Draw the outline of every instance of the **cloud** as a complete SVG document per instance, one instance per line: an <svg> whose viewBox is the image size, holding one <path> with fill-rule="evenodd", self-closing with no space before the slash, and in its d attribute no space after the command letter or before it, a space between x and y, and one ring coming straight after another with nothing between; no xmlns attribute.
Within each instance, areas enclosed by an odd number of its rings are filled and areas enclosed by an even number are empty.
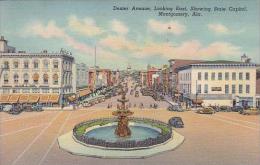
<svg viewBox="0 0 260 165"><path fill-rule="evenodd" d="M99 35L103 32L101 28L97 26L95 20L87 17L81 20L76 17L76 16L73 15L69 17L68 22L69 28L71 28L71 30L83 35L88 36L94 36Z"/></svg>
<svg viewBox="0 0 260 165"><path fill-rule="evenodd" d="M31 33L35 35L37 35L41 37L46 39L51 38L57 38L64 37L65 35L64 31L58 27L56 25L55 21L49 21L46 26L39 22L35 22L31 25L29 25L26 27L26 31L27 33Z"/></svg>
<svg viewBox="0 0 260 165"><path fill-rule="evenodd" d="M172 58L191 59L213 59L221 56L226 56L233 57L242 54L241 49L241 48L230 43L226 42L214 42L206 46L204 46L197 40L189 40L191 41L186 41L176 46L171 45L168 43L149 43L138 52L138 58L142 58L159 55L163 57L168 59Z"/></svg>
<svg viewBox="0 0 260 165"><path fill-rule="evenodd" d="M210 30L218 34L228 34L230 31L227 27L221 24L208 24L208 26L209 30Z"/></svg>
<svg viewBox="0 0 260 165"><path fill-rule="evenodd" d="M74 49L86 55L92 55L94 54L94 50L93 46L90 46L84 43L78 41L74 38L67 34L64 29L56 25L55 21L49 21L45 26L42 22L38 22L31 24L26 27L26 32L30 32L29 33L42 38L46 39L50 39L54 38L59 39L63 41L69 46ZM117 54L114 53L100 48L98 51L99 54L102 58L102 60L113 60L126 61L126 58Z"/></svg>
<svg viewBox="0 0 260 165"><path fill-rule="evenodd" d="M127 34L129 30L127 26L122 22L115 19L113 21L112 19L111 25L112 31L113 31L121 35L123 35Z"/></svg>
<svg viewBox="0 0 260 165"><path fill-rule="evenodd" d="M114 36L110 35L105 38L100 40L99 44L104 47L111 48L109 49L116 50L123 50L134 51L139 48L138 47L136 43L127 39L123 36Z"/></svg>
<svg viewBox="0 0 260 165"><path fill-rule="evenodd" d="M245 31L243 30L245 29L237 30L232 30L226 26L222 24L218 23L212 23L214 24L209 24L207 25L208 29L214 32L215 34L222 35L238 34Z"/></svg>
<svg viewBox="0 0 260 165"><path fill-rule="evenodd" d="M186 29L185 25L182 24L177 21L163 22L152 19L151 19L149 20L148 21L148 29L149 29L156 33L160 34L167 33L171 33L176 35L180 35L184 33Z"/></svg>

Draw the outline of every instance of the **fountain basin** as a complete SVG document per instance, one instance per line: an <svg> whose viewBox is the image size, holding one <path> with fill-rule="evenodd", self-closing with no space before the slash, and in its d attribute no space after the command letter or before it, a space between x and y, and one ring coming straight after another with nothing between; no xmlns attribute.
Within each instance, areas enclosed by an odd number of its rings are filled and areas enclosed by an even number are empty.
<svg viewBox="0 0 260 165"><path fill-rule="evenodd" d="M160 121L150 119L138 118L130 118L129 127L133 132L131 136L125 137L120 137L115 134L114 133L117 123L115 118L108 119L101 119L83 122L75 126L73 130L73 137L76 141L81 143L87 146L96 147L102 147L112 149L124 149L131 150L143 148L146 148L163 143L170 139L172 136L172 130L170 126Z"/></svg>

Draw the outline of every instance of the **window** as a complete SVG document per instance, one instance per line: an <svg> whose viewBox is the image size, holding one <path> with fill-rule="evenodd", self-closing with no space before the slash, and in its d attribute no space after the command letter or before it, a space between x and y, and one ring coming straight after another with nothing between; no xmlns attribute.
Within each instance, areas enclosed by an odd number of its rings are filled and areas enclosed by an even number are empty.
<svg viewBox="0 0 260 165"><path fill-rule="evenodd" d="M204 86L204 93L208 93L208 85L206 83Z"/></svg>
<svg viewBox="0 0 260 165"><path fill-rule="evenodd" d="M58 74L54 74L53 77L53 85L58 85Z"/></svg>
<svg viewBox="0 0 260 165"><path fill-rule="evenodd" d="M225 72L225 80L229 80L229 72Z"/></svg>
<svg viewBox="0 0 260 165"><path fill-rule="evenodd" d="M33 80L35 84L38 84L39 78L39 74L37 73L36 72L33 76Z"/></svg>
<svg viewBox="0 0 260 165"><path fill-rule="evenodd" d="M211 80L215 80L215 72L214 72L212 73L211 74Z"/></svg>
<svg viewBox="0 0 260 165"><path fill-rule="evenodd" d="M236 87L233 83L232 88L232 94L235 94L236 92Z"/></svg>
<svg viewBox="0 0 260 165"><path fill-rule="evenodd" d="M36 70L39 66L39 63L36 59L36 61L34 61L34 67Z"/></svg>
<svg viewBox="0 0 260 165"><path fill-rule="evenodd" d="M4 74L4 84L8 84L9 80L9 76L6 72L6 74Z"/></svg>
<svg viewBox="0 0 260 165"><path fill-rule="evenodd" d="M201 84L198 85L197 93L201 93Z"/></svg>
<svg viewBox="0 0 260 165"><path fill-rule="evenodd" d="M243 80L243 73L241 71L239 74L239 80Z"/></svg>
<svg viewBox="0 0 260 165"><path fill-rule="evenodd" d="M222 80L222 73L220 71L218 74L218 80Z"/></svg>
<svg viewBox="0 0 260 165"><path fill-rule="evenodd" d="M242 94L243 93L243 89L242 91L243 87L242 84L239 84L239 93Z"/></svg>
<svg viewBox="0 0 260 165"><path fill-rule="evenodd" d="M10 62L6 61L4 63L4 69L9 69L9 63Z"/></svg>
<svg viewBox="0 0 260 165"><path fill-rule="evenodd" d="M59 64L58 61L54 60L56 61L53 61L53 68L58 69L59 68Z"/></svg>
<svg viewBox="0 0 260 165"><path fill-rule="evenodd" d="M225 85L225 94L229 94L229 85Z"/></svg>
<svg viewBox="0 0 260 165"><path fill-rule="evenodd" d="M24 82L26 85L29 81L29 76L26 72L23 77L24 77Z"/></svg>
<svg viewBox="0 0 260 165"><path fill-rule="evenodd" d="M198 80L201 80L201 72L198 72Z"/></svg>
<svg viewBox="0 0 260 165"><path fill-rule="evenodd" d="M236 73L234 72L232 72L232 80L236 80Z"/></svg>
<svg viewBox="0 0 260 165"><path fill-rule="evenodd" d="M29 62L28 61L24 61L24 69L28 69L29 67Z"/></svg>
<svg viewBox="0 0 260 165"><path fill-rule="evenodd" d="M208 80L208 72L205 72L204 75L204 79L207 80Z"/></svg>
<svg viewBox="0 0 260 165"><path fill-rule="evenodd" d="M19 61L14 61L13 65L15 69L17 69L19 65L18 62Z"/></svg>
<svg viewBox="0 0 260 165"><path fill-rule="evenodd" d="M248 72L246 72L246 80L250 80L250 73Z"/></svg>
<svg viewBox="0 0 260 165"><path fill-rule="evenodd" d="M44 68L47 69L48 69L49 63L50 62L46 59L45 61L44 59Z"/></svg>
<svg viewBox="0 0 260 165"><path fill-rule="evenodd" d="M250 85L246 85L246 93L249 94L250 92Z"/></svg>
<svg viewBox="0 0 260 165"><path fill-rule="evenodd" d="M44 74L43 76L44 84L48 84L48 74Z"/></svg>
<svg viewBox="0 0 260 165"><path fill-rule="evenodd" d="M18 74L14 74L14 83L16 83L17 84L19 80L19 78Z"/></svg>

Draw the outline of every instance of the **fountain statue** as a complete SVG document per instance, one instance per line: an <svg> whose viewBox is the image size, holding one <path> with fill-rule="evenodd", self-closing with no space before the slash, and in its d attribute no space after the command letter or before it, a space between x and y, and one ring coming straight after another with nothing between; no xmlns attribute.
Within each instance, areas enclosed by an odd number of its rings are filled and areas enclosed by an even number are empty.
<svg viewBox="0 0 260 165"><path fill-rule="evenodd" d="M126 91L123 90L123 87L122 90L122 95L121 99L117 99L119 100L117 101L121 103L121 106L118 107L117 111L115 111L112 113L113 115L118 117L118 122L117 127L115 131L115 134L120 137L126 137L131 135L131 131L129 127L128 126L128 116L134 115L132 114L134 113L130 111L126 105L126 102L128 102L128 99L126 99Z"/></svg>

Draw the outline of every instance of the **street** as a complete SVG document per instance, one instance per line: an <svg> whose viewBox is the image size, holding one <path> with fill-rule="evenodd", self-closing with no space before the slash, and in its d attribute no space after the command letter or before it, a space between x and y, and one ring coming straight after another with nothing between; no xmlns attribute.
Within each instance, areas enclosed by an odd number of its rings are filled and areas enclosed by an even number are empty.
<svg viewBox="0 0 260 165"><path fill-rule="evenodd" d="M128 92L127 96L132 105L137 104L136 108L130 108L134 113L133 117L142 117L155 119L167 122L172 116L181 116L185 124L184 128L175 130L185 137L185 141L180 147L173 151L167 152L145 159L102 159L80 156L75 156L60 149L57 143L57 137L72 130L74 125L85 120L106 117L112 117L112 111L116 110L117 100L120 96L114 97L92 107L73 111L55 111L31 112L24 112L19 115L14 116L1 112L0 115L1 119L0 144L0 164L7 165L36 165L59 164L65 165L76 164L98 164L102 165L106 164L123 164L127 165L138 164L147 164L151 165L162 164L166 165L170 164L197 165L220 164L231 165L243 165L247 164L256 165L260 162L260 144L259 137L260 129L259 116L246 116L233 112L219 112L213 115L197 114L191 111L179 112L175 112L167 111L168 102L155 102L150 96L142 96L136 97ZM150 109L149 105L156 103L159 105L159 109ZM137 108L140 103L144 103L144 109ZM108 103L113 104L113 108L107 109Z"/></svg>

